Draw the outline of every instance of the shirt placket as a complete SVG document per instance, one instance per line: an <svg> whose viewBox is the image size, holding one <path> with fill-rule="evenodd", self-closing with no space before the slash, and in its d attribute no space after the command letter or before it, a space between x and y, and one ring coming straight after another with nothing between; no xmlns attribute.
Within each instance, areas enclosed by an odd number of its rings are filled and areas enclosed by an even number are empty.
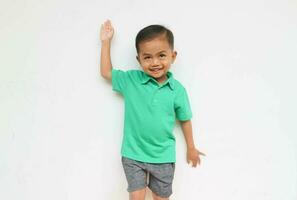
<svg viewBox="0 0 297 200"><path fill-rule="evenodd" d="M158 95L157 95L160 89L159 85L158 87L157 85L154 89L151 99L151 104L152 106L156 106L158 103L158 97L157 99Z"/></svg>

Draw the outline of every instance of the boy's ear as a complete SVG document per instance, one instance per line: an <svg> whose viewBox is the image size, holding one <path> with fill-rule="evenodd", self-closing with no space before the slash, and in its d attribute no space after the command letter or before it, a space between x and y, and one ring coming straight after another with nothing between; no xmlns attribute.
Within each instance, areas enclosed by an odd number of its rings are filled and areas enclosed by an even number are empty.
<svg viewBox="0 0 297 200"><path fill-rule="evenodd" d="M138 56L137 54L136 58L139 63L140 63L140 61Z"/></svg>
<svg viewBox="0 0 297 200"><path fill-rule="evenodd" d="M174 62L177 56L177 51L174 51L172 54L172 64Z"/></svg>

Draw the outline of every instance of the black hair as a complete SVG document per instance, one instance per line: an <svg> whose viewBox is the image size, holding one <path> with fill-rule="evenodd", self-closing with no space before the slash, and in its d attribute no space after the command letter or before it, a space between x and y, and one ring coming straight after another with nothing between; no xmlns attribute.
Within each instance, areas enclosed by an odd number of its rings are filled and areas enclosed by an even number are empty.
<svg viewBox="0 0 297 200"><path fill-rule="evenodd" d="M150 25L144 28L139 31L136 37L135 45L136 47L137 53L139 53L139 44L144 41L146 41L162 36L166 38L169 44L172 49L174 48L174 37L172 32L167 28L161 25L153 24L155 25Z"/></svg>

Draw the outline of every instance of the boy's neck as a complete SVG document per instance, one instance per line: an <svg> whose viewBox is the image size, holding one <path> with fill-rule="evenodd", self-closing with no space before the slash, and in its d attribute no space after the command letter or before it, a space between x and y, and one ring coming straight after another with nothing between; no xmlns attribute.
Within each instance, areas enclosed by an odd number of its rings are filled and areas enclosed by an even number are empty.
<svg viewBox="0 0 297 200"><path fill-rule="evenodd" d="M168 79L167 74L163 77L158 78L160 79L154 79L160 84L161 84L167 81Z"/></svg>

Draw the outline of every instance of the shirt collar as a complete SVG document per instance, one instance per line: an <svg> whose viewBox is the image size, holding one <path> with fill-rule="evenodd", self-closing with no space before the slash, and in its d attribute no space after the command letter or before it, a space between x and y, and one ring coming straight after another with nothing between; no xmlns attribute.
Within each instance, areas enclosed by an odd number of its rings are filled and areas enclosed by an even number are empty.
<svg viewBox="0 0 297 200"><path fill-rule="evenodd" d="M174 81L172 72L168 71L167 74L168 79L161 85L166 85L167 83L172 91L174 88ZM143 71L143 76L141 78L141 83L144 84L148 83L151 79L152 81L157 83L157 81L153 78L144 72Z"/></svg>

